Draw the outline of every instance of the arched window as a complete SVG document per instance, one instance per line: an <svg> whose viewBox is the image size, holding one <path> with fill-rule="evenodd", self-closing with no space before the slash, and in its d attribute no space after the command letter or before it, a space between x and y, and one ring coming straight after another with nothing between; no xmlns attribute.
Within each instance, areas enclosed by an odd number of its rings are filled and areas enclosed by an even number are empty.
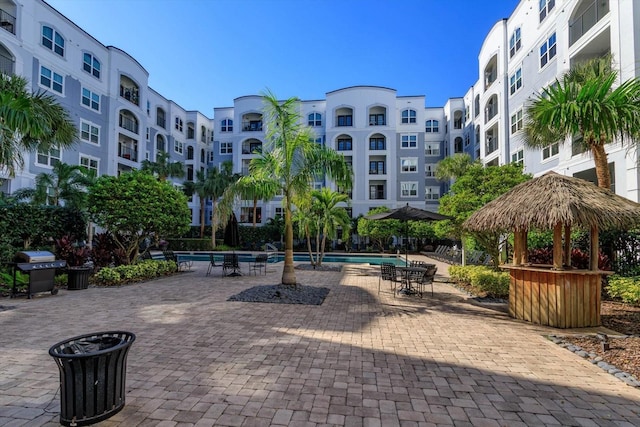
<svg viewBox="0 0 640 427"><path fill-rule="evenodd" d="M65 41L62 35L52 28L48 26L42 26L42 37L41 41L43 46L64 58Z"/></svg>
<svg viewBox="0 0 640 427"><path fill-rule="evenodd" d="M233 120L229 119L223 119L221 122L221 132L232 132L233 130Z"/></svg>
<svg viewBox="0 0 640 427"><path fill-rule="evenodd" d="M308 115L308 126L313 127L317 127L322 126L322 117L320 113L312 113Z"/></svg>
<svg viewBox="0 0 640 427"><path fill-rule="evenodd" d="M425 132L430 133L438 133L439 131L439 121L437 120L427 120L425 123Z"/></svg>
<svg viewBox="0 0 640 427"><path fill-rule="evenodd" d="M4 45L0 44L0 72L9 75L13 75L15 67L15 60L13 56L10 51L6 49Z"/></svg>
<svg viewBox="0 0 640 427"><path fill-rule="evenodd" d="M412 109L406 109L402 111L401 116L401 123L404 124L412 124L416 123L416 119L417 115L416 111Z"/></svg>
<svg viewBox="0 0 640 427"><path fill-rule="evenodd" d="M159 134L156 137L156 150L159 151L166 151L165 140L163 136Z"/></svg>
<svg viewBox="0 0 640 427"><path fill-rule="evenodd" d="M83 70L97 78L100 78L101 68L101 64L99 60L93 55L89 53L83 53Z"/></svg>
<svg viewBox="0 0 640 427"><path fill-rule="evenodd" d="M187 160L193 160L194 158L194 149L192 146L188 146L187 149Z"/></svg>
<svg viewBox="0 0 640 427"><path fill-rule="evenodd" d="M194 139L195 137L195 127L193 122L187 122L187 139Z"/></svg>
<svg viewBox="0 0 640 427"><path fill-rule="evenodd" d="M119 126L134 133L138 134L139 132L138 120L134 114L127 110L121 110L119 114Z"/></svg>
<svg viewBox="0 0 640 427"><path fill-rule="evenodd" d="M166 114L164 110L158 106L157 111L157 125L161 127L166 129Z"/></svg>

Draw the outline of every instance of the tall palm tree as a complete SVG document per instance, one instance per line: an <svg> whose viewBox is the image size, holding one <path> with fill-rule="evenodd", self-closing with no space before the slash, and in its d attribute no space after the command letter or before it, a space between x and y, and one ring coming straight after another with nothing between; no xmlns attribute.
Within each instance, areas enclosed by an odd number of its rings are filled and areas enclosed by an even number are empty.
<svg viewBox="0 0 640 427"><path fill-rule="evenodd" d="M14 195L20 199L30 198L33 204L59 206L63 205L81 210L86 209L87 188L91 186L95 180L94 174L88 171L85 167L77 165L71 165L61 162L57 162L53 167L51 173L41 173L36 176L35 181L35 188L26 188L16 191Z"/></svg>
<svg viewBox="0 0 640 427"><path fill-rule="evenodd" d="M253 206L253 228L255 228L257 224L257 205L259 200L267 201L275 197L278 191L278 188L273 181L259 181L255 176L247 175L243 179L239 179L226 189L230 197L239 197L243 200L252 200Z"/></svg>
<svg viewBox="0 0 640 427"><path fill-rule="evenodd" d="M239 175L232 172L233 164L231 161L224 161L221 165L220 170L216 167L209 169L206 178L204 188L204 193L212 199L212 246L216 248L215 234L221 222L220 218L223 218L223 221L230 216L231 212L230 205L224 203L220 204L218 203L225 193L227 188L239 179Z"/></svg>
<svg viewBox="0 0 640 427"><path fill-rule="evenodd" d="M603 188L610 189L611 180L605 146L617 137L623 142L631 141L640 134L640 80L635 78L630 79L615 87L619 74L611 67L611 60L608 56L591 60L577 65L539 95L535 96L534 101L526 108L525 141L531 147L542 148L558 142L564 142L573 137L582 136L582 143L593 154L598 185Z"/></svg>
<svg viewBox="0 0 640 427"><path fill-rule="evenodd" d="M270 182L279 189L283 196L283 203L285 226L285 254L282 283L288 285L296 285L296 279L293 260L293 240L292 207L294 196L308 192L315 177L325 175L329 178L335 180L341 188L351 188L352 173L343 156L331 149L314 142L314 136L310 128L302 124L298 98L293 97L281 102L268 90L264 96L267 138L266 147L260 155L252 159L249 166L250 175L260 182ZM250 179L245 177L240 179Z"/></svg>
<svg viewBox="0 0 640 427"><path fill-rule="evenodd" d="M351 220L347 212L341 204L348 203L349 198L346 194L337 192L327 188L323 188L320 190L315 190L311 192L312 202L312 215L317 218L317 249L319 253L316 260L316 265L321 265L324 256L326 243L326 239L335 239L339 228L342 228L347 235L351 224Z"/></svg>
<svg viewBox="0 0 640 427"><path fill-rule="evenodd" d="M183 190L187 196L197 195L199 199L200 237L200 238L204 238L205 218L205 208L206 200L208 196L207 191L207 177L205 172L200 170L196 172L196 181L185 181L183 184Z"/></svg>
<svg viewBox="0 0 640 427"><path fill-rule="evenodd" d="M64 148L73 145L77 140L77 129L71 120L67 111L58 103L54 97L44 92L31 93L27 89L27 81L22 77L14 75L9 77L3 74L0 77L0 168L6 168L11 177L15 176L15 170L24 167L23 151L41 151L46 152L55 147Z"/></svg>
<svg viewBox="0 0 640 427"><path fill-rule="evenodd" d="M155 162L147 160L142 161L141 166L142 170L150 172L156 176L160 181L164 181L168 178L172 177L179 178L183 178L185 174L184 164L180 162L171 162L169 153L163 151L159 151Z"/></svg>

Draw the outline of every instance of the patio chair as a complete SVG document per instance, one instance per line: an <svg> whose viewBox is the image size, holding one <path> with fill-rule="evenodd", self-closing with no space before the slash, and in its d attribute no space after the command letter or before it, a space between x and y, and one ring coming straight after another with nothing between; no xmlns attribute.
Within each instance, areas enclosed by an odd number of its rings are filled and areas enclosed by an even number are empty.
<svg viewBox="0 0 640 427"><path fill-rule="evenodd" d="M171 261L176 263L177 270L180 271L184 271L181 269L185 268L190 269L192 265L192 261L188 260L180 260L178 256L171 250L164 250L163 253L164 256L166 261Z"/></svg>
<svg viewBox="0 0 640 427"><path fill-rule="evenodd" d="M392 287L395 299L396 287L397 283L399 282L398 278L395 264L391 263L384 263L384 261L381 265L381 270L379 278L378 294L379 292L380 294L381 282L383 280L389 281Z"/></svg>
<svg viewBox="0 0 640 427"><path fill-rule="evenodd" d="M424 291L424 287L431 284L431 294L433 297L433 283L434 277L437 271L437 266L431 266L423 273L422 277L420 277L416 283L417 285L417 289L418 295L422 298Z"/></svg>
<svg viewBox="0 0 640 427"><path fill-rule="evenodd" d="M230 254L224 254L223 262L222 266L223 270L223 276L239 276L241 275L238 255L234 253ZM227 274L230 269L231 273Z"/></svg>
<svg viewBox="0 0 640 427"><path fill-rule="evenodd" d="M210 261L206 275L207 276L209 276L213 268L220 267L221 269L222 265L217 263L216 264L215 256L212 252L211 254L209 254Z"/></svg>
<svg viewBox="0 0 640 427"><path fill-rule="evenodd" d="M264 271L265 276L267 272L267 267L268 255L266 254L258 254L255 258L253 262L251 262L249 269L254 272L255 276L256 275L260 272Z"/></svg>

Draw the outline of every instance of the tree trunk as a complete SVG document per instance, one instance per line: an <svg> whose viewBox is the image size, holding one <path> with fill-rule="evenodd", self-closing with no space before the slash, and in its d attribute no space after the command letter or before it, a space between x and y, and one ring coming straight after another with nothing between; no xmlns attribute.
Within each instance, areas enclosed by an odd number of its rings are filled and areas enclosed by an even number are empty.
<svg viewBox="0 0 640 427"><path fill-rule="evenodd" d="M212 202L212 215L211 226L212 230L211 234L212 242L212 248L216 249L216 241L215 237L217 226L217 215L216 202L214 199Z"/></svg>
<svg viewBox="0 0 640 427"><path fill-rule="evenodd" d="M594 159L596 174L598 182L598 186L610 190L611 188L611 180L608 163L608 159L607 155L605 151L604 144L593 144L591 148Z"/></svg>
<svg viewBox="0 0 640 427"><path fill-rule="evenodd" d="M201 240L204 236L205 220L205 201L204 197L199 196L200 202L200 236Z"/></svg>
<svg viewBox="0 0 640 427"><path fill-rule="evenodd" d="M311 265L315 265L314 263L314 259L311 242L311 238L309 228L308 226L305 226L305 235L307 243L307 248L309 255Z"/></svg>
<svg viewBox="0 0 640 427"><path fill-rule="evenodd" d="M284 264L282 278L282 285L296 285L296 279L293 258L293 230L291 206L288 195L287 196L287 201L285 207L285 251Z"/></svg>
<svg viewBox="0 0 640 427"><path fill-rule="evenodd" d="M258 198L254 197L253 202L253 228L257 227L256 226L257 212L257 199Z"/></svg>

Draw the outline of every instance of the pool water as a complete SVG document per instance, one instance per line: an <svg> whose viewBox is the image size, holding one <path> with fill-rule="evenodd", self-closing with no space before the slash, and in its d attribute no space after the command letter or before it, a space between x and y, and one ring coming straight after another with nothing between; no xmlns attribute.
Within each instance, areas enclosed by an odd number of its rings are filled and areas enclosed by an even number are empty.
<svg viewBox="0 0 640 427"><path fill-rule="evenodd" d="M405 265L405 259L392 255L383 256L379 255L342 255L330 254L323 257L323 262L334 263L367 263L373 265L379 265L383 262L389 262L398 265ZM209 261L209 253L204 253L200 254L196 253L184 254L186 253L178 253L180 260L203 261ZM255 254L245 253L238 253L239 262L253 262L255 258ZM274 263L281 262L285 259L283 254L274 254L269 256L268 263ZM308 254L294 254L294 261L299 262L310 262ZM223 253L214 255L216 262L222 263L223 257Z"/></svg>

